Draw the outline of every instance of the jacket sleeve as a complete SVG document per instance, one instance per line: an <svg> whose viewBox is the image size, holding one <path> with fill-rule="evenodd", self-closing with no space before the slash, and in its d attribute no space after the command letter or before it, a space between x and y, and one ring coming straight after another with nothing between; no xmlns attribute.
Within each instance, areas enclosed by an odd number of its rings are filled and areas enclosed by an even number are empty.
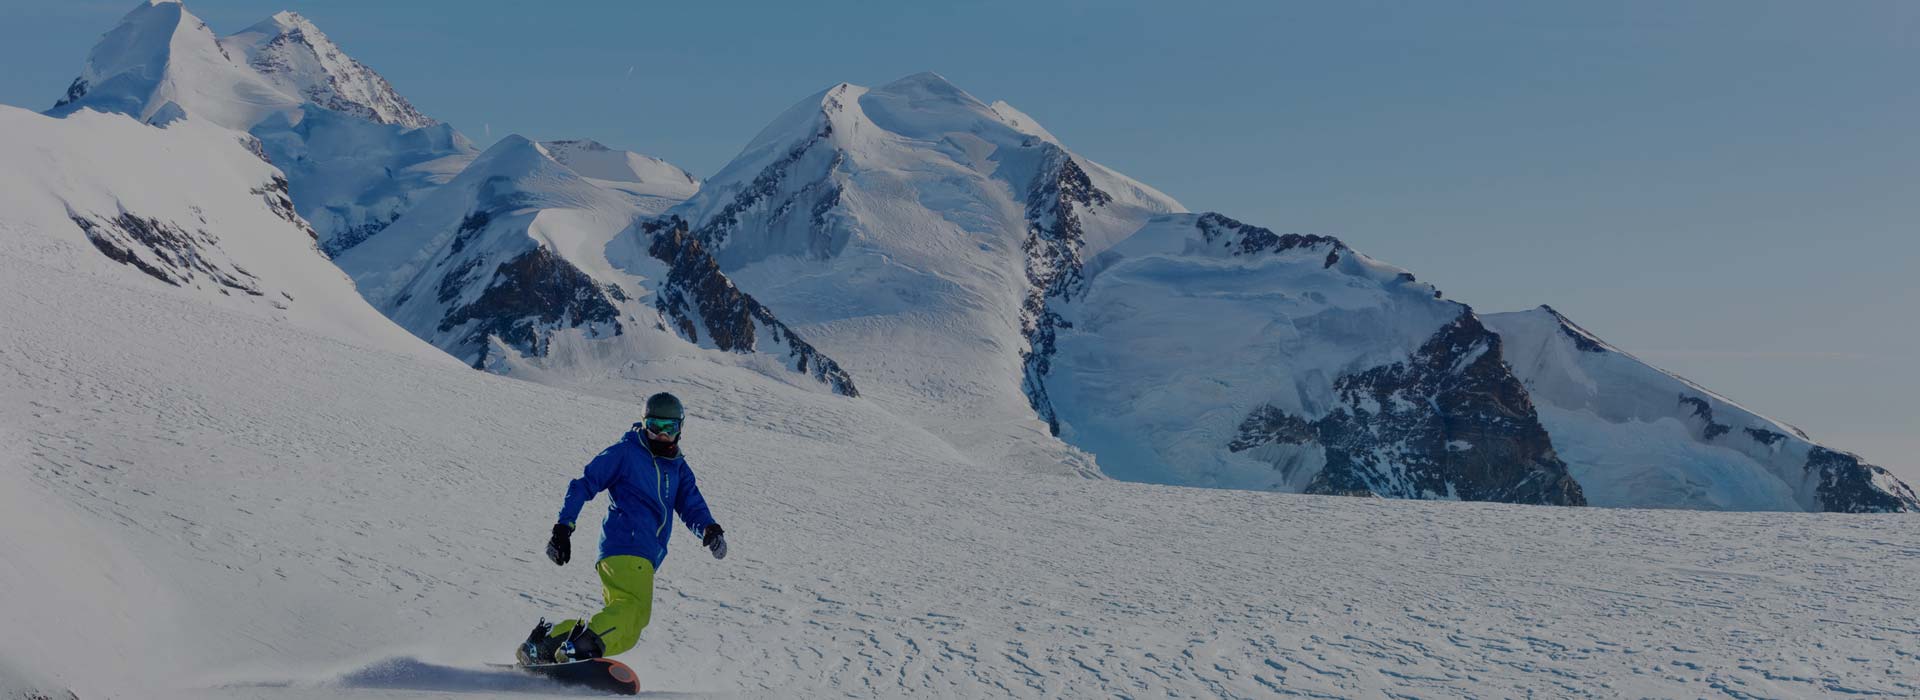
<svg viewBox="0 0 1920 700"><path fill-rule="evenodd" d="M585 503L611 486L619 476L622 458L617 445L603 451L587 464L581 477L570 481L557 522L573 527Z"/></svg>
<svg viewBox="0 0 1920 700"><path fill-rule="evenodd" d="M675 492L674 501L675 510L687 528L697 536L701 535L706 527L715 522L697 485L695 477L690 467L682 466L682 474Z"/></svg>

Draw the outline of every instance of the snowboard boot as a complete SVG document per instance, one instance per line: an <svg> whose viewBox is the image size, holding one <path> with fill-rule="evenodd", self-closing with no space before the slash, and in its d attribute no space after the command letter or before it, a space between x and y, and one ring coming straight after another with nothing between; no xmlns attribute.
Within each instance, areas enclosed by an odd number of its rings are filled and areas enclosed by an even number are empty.
<svg viewBox="0 0 1920 700"><path fill-rule="evenodd" d="M524 666L552 663L554 653L566 638L550 636L552 625L542 617L516 652L516 657L519 663Z"/></svg>
<svg viewBox="0 0 1920 700"><path fill-rule="evenodd" d="M573 630L562 636L566 638L559 645L552 657L556 663L564 663L602 658L605 652L605 645L600 635L594 632L583 622L575 626Z"/></svg>

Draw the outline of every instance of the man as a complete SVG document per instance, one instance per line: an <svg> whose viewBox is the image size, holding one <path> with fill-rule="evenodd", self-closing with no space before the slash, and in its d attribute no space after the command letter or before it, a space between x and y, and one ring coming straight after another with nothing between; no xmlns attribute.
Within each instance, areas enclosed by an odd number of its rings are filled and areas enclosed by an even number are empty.
<svg viewBox="0 0 1920 700"><path fill-rule="evenodd" d="M551 626L542 619L516 654L522 664L561 663L614 656L632 648L650 619L654 575L666 554L674 512L717 560L725 557L728 550L723 529L714 520L678 447L685 411L676 396L662 392L649 397L644 418L617 442L588 463L581 477L572 481L545 552L556 565L565 565L571 557L570 537L582 506L601 491L611 491L611 503L604 521L597 570L603 585L605 607L586 622L572 618Z"/></svg>

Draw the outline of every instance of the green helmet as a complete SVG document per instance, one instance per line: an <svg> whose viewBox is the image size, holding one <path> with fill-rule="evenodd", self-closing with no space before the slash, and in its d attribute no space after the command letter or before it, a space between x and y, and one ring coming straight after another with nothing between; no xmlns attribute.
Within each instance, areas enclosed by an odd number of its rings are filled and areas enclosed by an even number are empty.
<svg viewBox="0 0 1920 700"><path fill-rule="evenodd" d="M677 420L684 420L684 409L679 399L670 393L660 392L649 397L646 403L645 418L663 418Z"/></svg>

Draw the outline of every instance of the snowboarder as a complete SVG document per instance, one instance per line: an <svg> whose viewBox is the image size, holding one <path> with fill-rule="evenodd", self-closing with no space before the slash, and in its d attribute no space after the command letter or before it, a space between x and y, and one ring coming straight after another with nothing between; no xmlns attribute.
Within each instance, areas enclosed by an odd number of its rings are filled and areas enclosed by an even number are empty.
<svg viewBox="0 0 1920 700"><path fill-rule="evenodd" d="M665 392L649 396L643 421L634 424L621 440L588 462L581 477L570 482L557 523L553 526L545 554L557 565L565 565L571 558L570 538L583 505L602 491L610 491L612 502L605 517L596 568L604 589L604 608L588 620L569 619L551 625L542 619L516 653L522 665L561 663L614 656L632 648L650 619L654 576L666 553L674 512L715 559L723 559L729 551L722 527L712 517L678 445L685 412L678 398Z"/></svg>

